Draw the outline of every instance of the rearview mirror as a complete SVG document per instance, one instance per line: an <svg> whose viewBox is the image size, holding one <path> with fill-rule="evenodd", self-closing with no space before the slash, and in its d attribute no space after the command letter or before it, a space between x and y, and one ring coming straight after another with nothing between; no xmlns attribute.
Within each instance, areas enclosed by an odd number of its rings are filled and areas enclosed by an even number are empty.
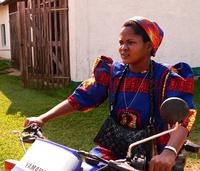
<svg viewBox="0 0 200 171"><path fill-rule="evenodd" d="M188 115L189 111L189 108L186 102L180 98L176 97L172 97L167 99L161 104L160 111L162 119L171 125L173 125L177 122L181 123L182 122L185 120Z"/></svg>

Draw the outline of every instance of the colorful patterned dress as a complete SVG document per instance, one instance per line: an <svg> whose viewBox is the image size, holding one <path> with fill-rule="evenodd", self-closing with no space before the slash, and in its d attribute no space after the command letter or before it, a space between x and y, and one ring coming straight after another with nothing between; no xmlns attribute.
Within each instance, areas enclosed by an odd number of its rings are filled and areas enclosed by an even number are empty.
<svg viewBox="0 0 200 171"><path fill-rule="evenodd" d="M155 121L154 125L156 133L161 132L168 129L168 124L162 121L159 111L160 105L166 98L173 97L179 97L186 101L190 109L189 116L182 124L185 127L190 131L194 123L197 111L193 102L194 81L192 69L188 64L181 62L174 65L163 64L155 62L154 66L155 78L154 82L155 96ZM108 98L110 103L112 102L113 94L118 84L119 78L126 66L121 62L115 62L110 58L105 56L101 56L96 59L93 68L93 74L91 78L82 82L68 99L69 103L76 109L81 111L86 112L100 105ZM114 116L122 123L127 126L135 128L142 128L149 124L150 112L150 100L149 87L150 81L148 72L140 73L134 73L129 70L126 74L125 78L123 79L118 92L116 102L113 111ZM90 152L106 159L117 159L110 150L97 146ZM169 139L169 135L165 135L157 139L157 143L158 153L161 153L164 147L167 143ZM124 114L128 105L129 107L129 114Z"/></svg>

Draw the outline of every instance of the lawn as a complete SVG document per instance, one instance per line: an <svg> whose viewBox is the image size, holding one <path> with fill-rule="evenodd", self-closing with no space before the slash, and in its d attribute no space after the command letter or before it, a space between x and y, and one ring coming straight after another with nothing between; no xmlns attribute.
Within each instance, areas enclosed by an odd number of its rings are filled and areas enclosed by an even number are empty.
<svg viewBox="0 0 200 171"><path fill-rule="evenodd" d="M24 121L26 117L37 116L45 112L69 96L73 91L75 87L68 87L60 89L55 89L48 92L26 89L22 88L22 83L20 77L14 76L7 76L5 71L2 71L8 66L2 65L0 60L0 126L1 124L0 131L1 134L0 139L0 170L4 171L3 170L4 159L15 159L19 160L24 154L20 143L17 136L13 134L13 130L22 130ZM43 132L46 138L53 141L67 146L72 148L86 150L84 151L89 151L94 145L92 141L108 113L107 102L98 108L87 113L76 112L75 114L67 116L62 118L56 119L50 122L43 127ZM192 170L200 170L200 163L199 161L200 155L191 154L188 159L187 166L187 171ZM200 140L199 136L200 132L200 125L198 124L200 121L200 116L198 116L191 134L189 139L200 145ZM199 110L200 107L200 89L199 91L200 83L200 79L195 82L195 95L194 100L196 105Z"/></svg>

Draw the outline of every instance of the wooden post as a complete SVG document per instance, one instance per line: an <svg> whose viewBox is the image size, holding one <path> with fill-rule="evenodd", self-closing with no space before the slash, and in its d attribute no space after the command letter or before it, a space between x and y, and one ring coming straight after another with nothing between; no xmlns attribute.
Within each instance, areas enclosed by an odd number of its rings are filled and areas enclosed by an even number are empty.
<svg viewBox="0 0 200 171"><path fill-rule="evenodd" d="M21 73L24 87L27 88L29 87L28 80L28 75L27 58L27 51L25 47L26 47L26 40L25 35L26 37L26 32L25 15L25 2L17 2L17 19L18 23L17 28L18 26L18 31L20 46L20 53L21 69Z"/></svg>
<svg viewBox="0 0 200 171"><path fill-rule="evenodd" d="M68 22L69 24L68 19L68 0L61 0L61 7L65 10L62 13L62 22L61 26L62 30L61 33L62 31L62 38L63 44L62 42L63 52L63 73L66 78L65 80L64 78L64 86L69 84L70 82L70 68L69 51L69 33Z"/></svg>

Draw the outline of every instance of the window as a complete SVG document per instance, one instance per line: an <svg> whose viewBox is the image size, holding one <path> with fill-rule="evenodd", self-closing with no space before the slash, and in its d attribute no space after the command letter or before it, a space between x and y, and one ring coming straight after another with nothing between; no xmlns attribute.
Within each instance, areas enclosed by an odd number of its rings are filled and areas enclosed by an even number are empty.
<svg viewBox="0 0 200 171"><path fill-rule="evenodd" d="M1 30L2 44L3 46L6 45L6 35L5 24L1 24Z"/></svg>

